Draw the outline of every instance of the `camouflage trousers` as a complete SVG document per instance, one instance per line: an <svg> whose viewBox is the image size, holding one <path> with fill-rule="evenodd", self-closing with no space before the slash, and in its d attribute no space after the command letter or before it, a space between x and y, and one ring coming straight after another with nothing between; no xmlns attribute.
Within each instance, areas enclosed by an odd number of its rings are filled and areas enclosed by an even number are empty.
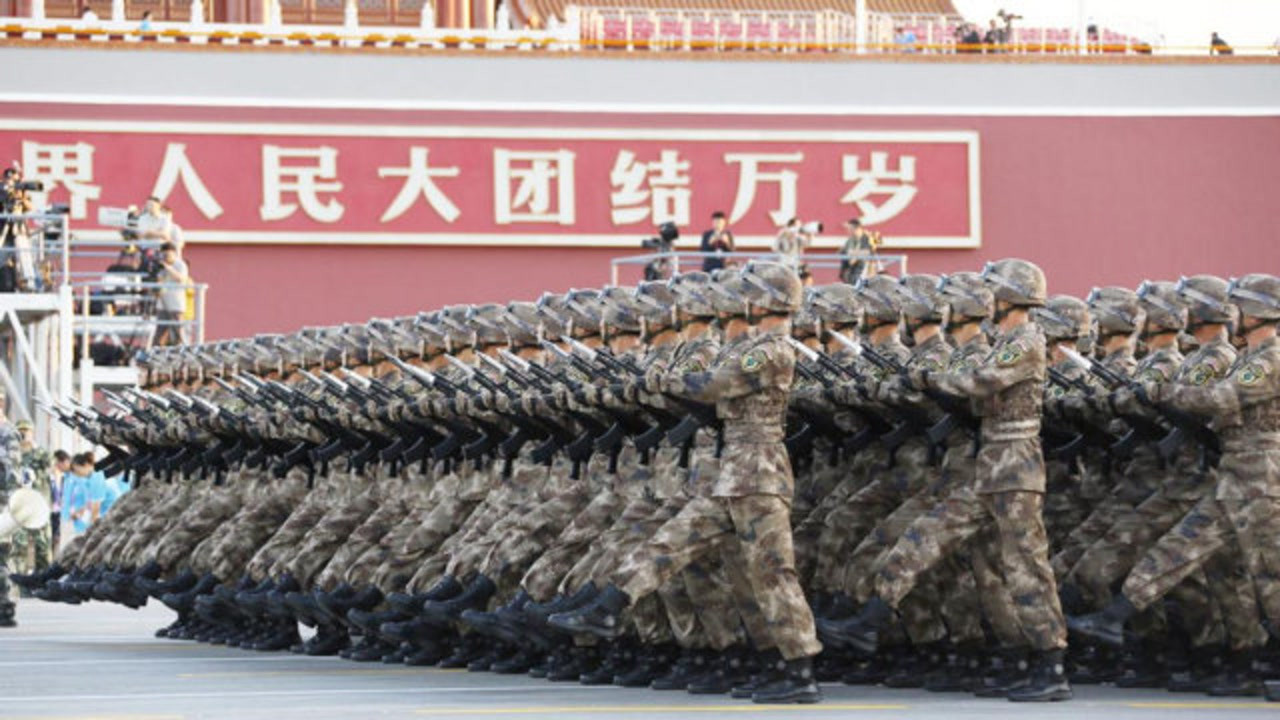
<svg viewBox="0 0 1280 720"><path fill-rule="evenodd" d="M278 481L274 492L260 498L241 513L233 531L222 538L209 554L209 564L207 571L219 579L230 580L248 574L250 563L260 548L270 541L292 514L292 510L304 502L307 492L305 478L286 477L284 481Z"/></svg>
<svg viewBox="0 0 1280 720"><path fill-rule="evenodd" d="M790 507L784 498L769 494L733 498L693 498L646 542L627 557L613 576L613 582L635 600L649 595L697 559L707 557L725 543L738 543L742 555L744 572L774 644L785 658L792 659L815 655L822 650L815 633L813 618L796 575L790 523Z"/></svg>
<svg viewBox="0 0 1280 720"><path fill-rule="evenodd" d="M374 510L352 531L326 564L313 583L313 589L330 590L347 581L347 576L354 566L368 551L379 546L379 541L404 520L410 509L410 502L419 490L418 483L402 477L382 477L374 481L379 487L374 499L377 504Z"/></svg>
<svg viewBox="0 0 1280 720"><path fill-rule="evenodd" d="M446 474L435 482L424 498L420 496L405 519L379 542L379 548L386 547L386 555L372 574L371 582L386 594L403 590L416 591L420 588L411 587L411 582L427 557L438 550L441 544L458 530L482 499L463 492L463 481L455 474Z"/></svg>
<svg viewBox="0 0 1280 720"><path fill-rule="evenodd" d="M198 545L225 521L237 512L242 501L242 495L230 484L215 488L181 514L156 545L149 556L167 573L189 566L192 553Z"/></svg>
<svg viewBox="0 0 1280 720"><path fill-rule="evenodd" d="M11 618L14 611L15 605L11 599L12 590L9 579L10 570L9 566L10 546L6 543L0 543L0 619Z"/></svg>
<svg viewBox="0 0 1280 720"><path fill-rule="evenodd" d="M52 532L50 526L46 526L33 530L20 530L11 537L11 562L14 567L14 571L24 573L39 572L48 567L52 559L51 542Z"/></svg>
<svg viewBox="0 0 1280 720"><path fill-rule="evenodd" d="M1266 642L1266 633L1244 629L1258 626L1257 619L1264 616L1272 627L1280 627L1280 554L1275 551L1280 545L1280 498L1224 500L1207 497L1199 502L1139 560L1124 582L1122 591L1139 611L1149 607L1224 552L1239 559L1252 582L1252 592L1234 592L1231 609L1224 607L1224 621L1228 622L1232 646L1259 647Z"/></svg>
<svg viewBox="0 0 1280 720"><path fill-rule="evenodd" d="M332 508L307 532L291 556L283 564L284 571L289 573L306 590L314 589L314 583L320 573L342 546L353 531L363 523L379 506L381 498L381 485L375 481L356 479L365 485L346 502Z"/></svg>
<svg viewBox="0 0 1280 720"><path fill-rule="evenodd" d="M941 641L949 636L953 643L981 642L984 638L981 622L981 612L976 593L976 583L965 562L960 561L956 554L949 557L932 569L898 607L907 636L917 645ZM886 562L889 552L900 537L916 519L934 507L938 500L930 491L923 491L910 498L879 523L856 547L839 573L836 588L863 605L875 591L874 585L878 570Z"/></svg>
<svg viewBox="0 0 1280 720"><path fill-rule="evenodd" d="M876 579L876 592L885 602L895 607L911 592L920 576L935 566L993 521L996 528L1001 570L1011 596L1023 634L1033 650L1042 651L1066 648L1066 630L1048 557L1048 542L1041 515L1043 494L1020 490L979 495L971 486L954 489L947 498L914 522L890 552Z"/></svg>
<svg viewBox="0 0 1280 720"><path fill-rule="evenodd" d="M927 460L927 450L923 450L913 441L899 449L899 458L890 465L877 465L872 468L873 479L850 494L823 519L824 527L814 551L814 570L809 587L814 590L834 592L839 590L840 569L853 549L870 533L875 526L911 497L925 488L931 472Z"/></svg>
<svg viewBox="0 0 1280 720"><path fill-rule="evenodd" d="M520 582L521 587L537 602L547 602L554 596L561 581L577 561L613 522L624 508L625 497L611 490L599 494L565 527L552 545L536 559L526 571Z"/></svg>
<svg viewBox="0 0 1280 720"><path fill-rule="evenodd" d="M1093 507L1083 521L1070 531L1050 562L1056 577L1064 580L1090 546L1104 535L1108 529L1124 514L1132 511L1133 505L1125 502L1113 494L1108 494Z"/></svg>

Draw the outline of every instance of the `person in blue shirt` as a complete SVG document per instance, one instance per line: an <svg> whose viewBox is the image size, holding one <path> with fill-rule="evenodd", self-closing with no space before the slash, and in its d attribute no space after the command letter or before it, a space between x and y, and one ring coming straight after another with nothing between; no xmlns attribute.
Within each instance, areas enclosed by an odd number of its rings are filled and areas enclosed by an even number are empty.
<svg viewBox="0 0 1280 720"><path fill-rule="evenodd" d="M70 472L64 484L62 501L63 521L70 521L76 535L84 532L102 513L101 505L107 494L106 482L101 473L94 470L94 462L91 454L83 453L73 457Z"/></svg>

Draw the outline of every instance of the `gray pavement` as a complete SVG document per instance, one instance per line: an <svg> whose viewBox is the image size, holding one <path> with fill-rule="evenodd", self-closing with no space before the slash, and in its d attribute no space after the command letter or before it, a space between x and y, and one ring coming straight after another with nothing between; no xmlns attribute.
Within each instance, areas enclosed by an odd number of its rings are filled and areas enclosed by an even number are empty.
<svg viewBox="0 0 1280 720"><path fill-rule="evenodd" d="M24 600L19 604L19 628L0 631L0 719L78 720L89 718L116 720L165 720L185 718L281 719L446 718L627 718L732 717L746 713L782 718L992 718L1133 718L1143 720L1280 717L1280 704L1092 687L1077 689L1076 701L1048 706L1023 706L960 695L827 685L825 704L805 707L764 707L726 698L550 683L525 677L351 663L334 658L305 658L282 653L258 653L153 638L153 630L171 620L172 614L155 604L137 612L97 603L75 607Z"/></svg>

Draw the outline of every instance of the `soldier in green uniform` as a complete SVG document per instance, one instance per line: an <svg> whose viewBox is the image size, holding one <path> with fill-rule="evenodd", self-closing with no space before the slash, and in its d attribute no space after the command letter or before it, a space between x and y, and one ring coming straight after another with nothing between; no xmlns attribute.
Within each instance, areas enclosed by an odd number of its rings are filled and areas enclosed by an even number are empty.
<svg viewBox="0 0 1280 720"><path fill-rule="evenodd" d="M743 297L742 315L727 330L727 342L714 365L705 372L671 376L652 389L716 403L717 415L724 423L725 447L719 477L710 497L694 498L647 542L626 558L608 587L587 608L551 616L551 623L566 630L615 637L620 631L617 617L629 604L654 591L696 559L707 555L724 542L740 542L746 575L786 666L783 674L760 686L752 697L757 703L816 702L822 699L812 672L812 658L819 650L811 614L796 577L791 537L789 501L794 484L783 438L786 400L793 378L795 351L787 342L790 316L802 306L802 287L798 277L783 265L749 264L739 282L723 289Z"/></svg>

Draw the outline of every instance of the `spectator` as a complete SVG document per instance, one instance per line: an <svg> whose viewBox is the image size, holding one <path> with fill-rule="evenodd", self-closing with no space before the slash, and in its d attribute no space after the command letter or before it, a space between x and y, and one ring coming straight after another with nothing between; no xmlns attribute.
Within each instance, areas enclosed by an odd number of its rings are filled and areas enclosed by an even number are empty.
<svg viewBox="0 0 1280 720"><path fill-rule="evenodd" d="M79 535L101 516L101 504L106 492L106 484L102 474L94 469L94 461L91 453L83 453L73 457L71 461L71 472L64 486L62 510L62 523L70 522L74 533Z"/></svg>
<svg viewBox="0 0 1280 720"><path fill-rule="evenodd" d="M899 53L914 53L918 51L916 46L918 39L913 30L902 26L896 26L895 31L894 41Z"/></svg>
<svg viewBox="0 0 1280 720"><path fill-rule="evenodd" d="M728 230L728 222L725 213L721 211L715 211L712 216L712 228L703 234L700 246L700 250L705 253L716 253L714 255L703 257L702 271L708 272L726 267L726 260L720 254L734 251L734 240L732 232Z"/></svg>
<svg viewBox="0 0 1280 720"><path fill-rule="evenodd" d="M160 271L157 280L164 285L158 291L157 317L158 323L153 345L171 345L186 343L181 324L185 315L187 298L186 286L189 282L187 266L180 256L175 245L167 241L161 248Z"/></svg>
<svg viewBox="0 0 1280 720"><path fill-rule="evenodd" d="M62 502L64 486L71 467L71 455L64 450L60 449L54 452L54 460L51 478L51 519L50 524L52 536L51 543L55 555L60 545L61 533Z"/></svg>
<svg viewBox="0 0 1280 720"><path fill-rule="evenodd" d="M51 503L53 492L52 486L53 457L48 451L36 445L33 425L30 421L20 420L15 426L19 434L19 442L21 473L19 479L20 485L35 491ZM52 559L51 530L47 528L21 531L11 539L17 564L25 572L40 572L48 566Z"/></svg>
<svg viewBox="0 0 1280 720"><path fill-rule="evenodd" d="M956 34L959 41L959 46L956 52L965 53L976 53L981 52L982 38L976 26L972 24L965 23L957 27Z"/></svg>
<svg viewBox="0 0 1280 720"><path fill-rule="evenodd" d="M1211 34L1211 43L1210 54L1225 55L1233 55L1233 49L1216 31Z"/></svg>
<svg viewBox="0 0 1280 720"><path fill-rule="evenodd" d="M773 245L773 250L778 256L778 262L794 269L799 267L801 254L804 250L799 218L791 218L788 223L780 228Z"/></svg>
<svg viewBox="0 0 1280 720"><path fill-rule="evenodd" d="M96 22L100 19L93 10L87 3L81 12L80 19L88 23L91 22Z"/></svg>
<svg viewBox="0 0 1280 720"><path fill-rule="evenodd" d="M151 10L145 10L141 18L139 27L139 31L144 32L149 32L153 30L152 20L153 16Z"/></svg>
<svg viewBox="0 0 1280 720"><path fill-rule="evenodd" d="M1002 31L997 25L996 20L989 20L989 27L983 38L984 50L987 52L995 52L999 51L999 46L1003 45Z"/></svg>
<svg viewBox="0 0 1280 720"><path fill-rule="evenodd" d="M874 272L875 268L873 261L875 251L879 244L879 235L866 230L858 218L852 218L844 224L850 234L839 252L843 256L858 256L852 260L847 257L842 258L840 276L843 281L850 284L855 284L864 277Z"/></svg>

